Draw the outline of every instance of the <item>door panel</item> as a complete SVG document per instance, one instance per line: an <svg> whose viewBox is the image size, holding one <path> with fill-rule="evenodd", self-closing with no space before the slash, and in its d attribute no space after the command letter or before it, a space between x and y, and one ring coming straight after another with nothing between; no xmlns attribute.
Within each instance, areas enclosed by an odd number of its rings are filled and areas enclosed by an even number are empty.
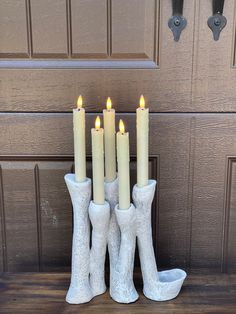
<svg viewBox="0 0 236 314"><path fill-rule="evenodd" d="M236 270L235 229L236 161L235 26L235 0L225 1L224 13L228 23L221 33L219 41L215 42L206 21L212 13L211 1L195 0L184 1L184 15L187 20L187 26L182 33L179 42L175 42L167 24L172 12L172 1L156 0L104 0L16 1L5 0L0 2L0 178L0 270L25 271L35 271L68 270L70 266L72 211L68 192L63 179L64 173L73 171L73 148L72 109L79 94L83 94L87 116L87 130L88 176L91 176L91 142L89 129L93 126L96 114L103 109L107 96L111 96L118 118L123 118L130 133L131 165L131 185L136 183L136 155L135 112L140 94L143 93L150 111L150 177L158 180L158 188L153 205L153 234L158 266L163 267L175 266L230 271Z"/></svg>
<svg viewBox="0 0 236 314"><path fill-rule="evenodd" d="M185 114L151 114L150 121L151 136L150 143L150 177L158 179L158 189L153 206L153 228L154 242L159 266L207 267L219 270L235 270L235 253L234 232L235 226L234 211L235 177L234 164L236 153L235 133L236 129L236 114L193 115ZM1 139L2 154L1 159L3 199L1 203L2 225L6 230L6 236L3 240L3 247L6 247L7 257L2 253L6 269L17 270L27 269L21 263L26 256L31 256L27 265L29 270L51 270L68 269L70 262L68 255L70 251L72 219L69 195L63 180L64 173L72 171L73 142L71 122L72 114L41 114L1 114L0 132L5 134ZM135 115L117 115L117 120L123 118L130 132L131 156L135 156ZM19 262L10 260L21 247L21 243L29 237L35 240L21 252ZM131 170L131 180L132 186L136 181L136 159L132 157ZM87 129L91 128L95 119L95 114L88 114ZM87 146L88 157L91 153L91 145L88 135ZM50 134L50 143L42 130L42 124L44 130ZM12 134L25 134L12 141ZM91 176L90 156L88 162L88 175ZM7 138L9 144L4 146ZM17 236L17 241L11 238ZM18 231L12 234L13 229ZM27 120L27 133L25 130ZM27 227L28 222L32 228Z"/></svg>
<svg viewBox="0 0 236 314"><path fill-rule="evenodd" d="M236 195L235 185L227 180L227 176L234 178L234 163L232 166L230 172L228 172L228 159L236 155L236 143L235 139L236 129L236 114L211 115L207 114L205 116L197 115L195 118L195 145L193 192L192 205L192 234L191 267L207 267L212 268L225 269L228 262L226 256L228 253L230 263L232 263L232 259L235 253L236 248L232 230L233 226L236 227L234 218L235 208L233 205L233 199L229 199L229 195ZM230 216L233 219L226 218Z"/></svg>
<svg viewBox="0 0 236 314"><path fill-rule="evenodd" d="M10 162L6 160L1 162L2 187L4 199L2 203L1 213L5 212L2 223L6 224L3 227L5 232L3 240L7 243L3 243L2 247L4 248L4 262L5 270L10 271L38 271L38 253L37 230L35 203L35 194L34 167L31 162L23 162L15 161Z"/></svg>
<svg viewBox="0 0 236 314"><path fill-rule="evenodd" d="M213 38L212 32L207 25L207 20L212 14L212 10L211 1L200 0L196 2L195 35L193 69L193 97L192 110L200 112L236 112L236 91L235 86L236 80L235 55L235 22L236 2L232 0L225 1L223 14L227 19L227 24L221 33L218 41L214 41Z"/></svg>
<svg viewBox="0 0 236 314"><path fill-rule="evenodd" d="M43 161L37 162L38 170L38 199L40 219L40 248L41 252L40 261L40 270L47 271L53 271L68 270L68 266L70 265L71 254L72 218L72 209L67 190L63 179L65 174L72 171L72 161L67 160L61 161L53 161L48 158L48 161Z"/></svg>
<svg viewBox="0 0 236 314"><path fill-rule="evenodd" d="M37 259L33 266L28 264L28 270L68 270L70 263L71 237L72 220L70 200L63 178L65 173L72 171L73 149L72 126L72 114L41 114L0 114L0 131L4 133L0 144L2 148L0 164L3 170L2 176L4 199L1 205L1 214L4 210L3 225L7 228L14 228L19 232L5 239L8 254L5 258L5 264L12 270L22 270L18 264L10 264L9 258L21 249L20 240L31 238L36 240L27 244L31 247L31 252ZM170 115L152 115L150 120L150 126L153 135L150 141L150 176L158 181L159 190L156 195L153 205L153 231L155 248L159 247L157 256L159 265L185 265L188 254L188 228L187 224L189 220L188 203L188 182L190 120L188 116ZM117 115L117 124L119 119L123 118L130 133L131 155L135 156L136 149L135 138L135 115L124 115ZM136 183L136 160L133 156L131 161L131 185ZM95 119L95 114L88 114L87 125L88 130L92 127ZM89 157L92 154L88 131L87 151ZM88 175L91 176L91 160L88 156ZM42 131L42 124L45 132L50 134L50 144L47 137ZM20 134L11 142L12 134ZM6 173L6 165L9 169L11 176ZM18 241L10 239L17 236ZM28 221L32 228L27 228ZM9 139L7 146L3 144ZM165 140L166 133L169 140ZM19 243L17 247L15 243Z"/></svg>
<svg viewBox="0 0 236 314"><path fill-rule="evenodd" d="M43 0L39 1L35 0L30 0L30 10L31 30L30 29L32 40L32 53L33 57L60 57L67 56L67 28L66 5L66 1L62 0L49 0L51 1Z"/></svg>
<svg viewBox="0 0 236 314"><path fill-rule="evenodd" d="M25 0L18 0L13 2L6 0L2 0L0 6L0 58L17 58L21 57L28 58L28 54L27 25L27 18Z"/></svg>
<svg viewBox="0 0 236 314"><path fill-rule="evenodd" d="M71 36L67 39L71 41L71 51L73 58L106 58L107 56L107 12L107 0L99 0L95 1L91 0L83 1L72 0L71 4L69 17L71 22ZM70 55L70 51L68 51L68 55Z"/></svg>
<svg viewBox="0 0 236 314"><path fill-rule="evenodd" d="M0 111L39 111L70 112L78 94L84 94L87 111L99 111L103 108L107 95L111 95L116 110L120 112L134 112L137 106L138 99L141 93L145 95L151 111L189 111L191 100L191 78L193 43L193 21L194 11L193 0L185 2L184 13L188 21L188 26L182 33L180 42L174 42L172 33L168 27L167 22L172 13L171 1L146 0L112 1L102 2L97 13L99 18L93 18L92 12L97 9L98 4L90 1L58 1L30 1L26 19L31 21L27 30L29 58L18 60L14 57L10 58L0 58L0 65L2 69L0 75ZM83 22L83 18L76 21L77 11L91 18ZM14 12L8 17L14 20ZM4 23L4 29L12 26ZM29 68L23 70L16 67Z"/></svg>

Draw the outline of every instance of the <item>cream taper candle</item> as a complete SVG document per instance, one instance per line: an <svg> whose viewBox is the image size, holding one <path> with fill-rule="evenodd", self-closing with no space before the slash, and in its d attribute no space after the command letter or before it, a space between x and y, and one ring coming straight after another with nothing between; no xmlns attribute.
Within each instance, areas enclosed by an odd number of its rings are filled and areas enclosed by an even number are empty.
<svg viewBox="0 0 236 314"><path fill-rule="evenodd" d="M110 97L108 97L106 106L108 108L103 110L104 128L104 136L105 158L105 178L106 182L111 182L115 180L116 176L116 162L115 141L115 111L112 107L112 103Z"/></svg>
<svg viewBox="0 0 236 314"><path fill-rule="evenodd" d="M130 169L129 164L130 166L129 145L129 133L125 131L124 125L122 120L121 119L119 123L119 127L120 131L117 134L117 150L118 172L119 194L119 209L128 209L130 206Z"/></svg>
<svg viewBox="0 0 236 314"><path fill-rule="evenodd" d="M149 151L149 109L145 107L145 101L143 95L141 95L140 100L140 105L138 109L137 107L136 114L136 120L137 142L137 185L140 187L146 186L148 183L148 179L149 177L148 172L149 164L148 166L149 160L148 161Z"/></svg>
<svg viewBox="0 0 236 314"><path fill-rule="evenodd" d="M103 139L103 135L104 133L103 128L100 127L100 119L98 115L95 122L95 126L96 127L91 130L92 142L92 160L93 182L93 200L95 204L104 204L104 156Z"/></svg>
<svg viewBox="0 0 236 314"><path fill-rule="evenodd" d="M85 180L86 178L86 155L85 134L85 109L81 107L83 103L82 96L80 95L77 101L77 108L73 110L73 118L74 140L74 152L75 174L75 179L77 182L81 182Z"/></svg>

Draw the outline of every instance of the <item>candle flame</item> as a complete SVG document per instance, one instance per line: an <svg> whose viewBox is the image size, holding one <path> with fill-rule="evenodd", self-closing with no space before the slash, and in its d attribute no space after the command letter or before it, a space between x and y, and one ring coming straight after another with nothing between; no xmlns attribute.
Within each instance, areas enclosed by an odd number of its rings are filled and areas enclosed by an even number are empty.
<svg viewBox="0 0 236 314"><path fill-rule="evenodd" d="M140 108L145 108L145 100L143 95L140 96L140 101L139 102Z"/></svg>
<svg viewBox="0 0 236 314"><path fill-rule="evenodd" d="M112 107L112 102L110 97L108 97L107 100L106 104L107 110L110 110Z"/></svg>
<svg viewBox="0 0 236 314"><path fill-rule="evenodd" d="M77 108L82 108L83 103L83 99L81 95L80 95L77 100Z"/></svg>
<svg viewBox="0 0 236 314"><path fill-rule="evenodd" d="M100 129L101 121L100 122L100 118L101 117L97 116L95 122L95 129L98 130Z"/></svg>
<svg viewBox="0 0 236 314"><path fill-rule="evenodd" d="M119 124L119 129L121 133L125 133L125 127L123 122L124 121L120 119Z"/></svg>

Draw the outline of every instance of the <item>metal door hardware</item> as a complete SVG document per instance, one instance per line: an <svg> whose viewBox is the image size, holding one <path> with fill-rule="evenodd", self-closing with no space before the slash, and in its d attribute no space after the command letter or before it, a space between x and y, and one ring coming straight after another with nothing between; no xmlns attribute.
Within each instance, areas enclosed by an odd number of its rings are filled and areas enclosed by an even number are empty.
<svg viewBox="0 0 236 314"><path fill-rule="evenodd" d="M187 23L187 21L183 16L183 5L184 1L182 0L172 0L172 17L169 19L168 24L168 25L172 32L174 37L175 42L179 41L182 30L186 27Z"/></svg>
<svg viewBox="0 0 236 314"><path fill-rule="evenodd" d="M222 30L226 25L227 24L227 20L225 16L223 16L224 0L213 0L212 6L213 8L213 14L212 16L208 18L208 22L207 22L209 27L212 31L213 33L213 37L215 41L219 40L219 37Z"/></svg>

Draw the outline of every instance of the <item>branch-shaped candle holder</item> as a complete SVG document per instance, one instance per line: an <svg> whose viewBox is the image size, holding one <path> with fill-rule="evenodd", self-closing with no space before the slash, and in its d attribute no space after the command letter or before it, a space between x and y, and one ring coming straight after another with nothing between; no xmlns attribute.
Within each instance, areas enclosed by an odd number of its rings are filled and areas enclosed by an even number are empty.
<svg viewBox="0 0 236 314"><path fill-rule="evenodd" d="M112 265L113 271L113 277L110 283L110 294L112 299L120 303L130 303L136 301L139 297L134 285L133 278L134 259L136 239L136 215L135 208L132 203L129 208L124 210L119 209L119 205L116 205L115 212L117 220L120 230L121 234L121 238L119 251L118 256L116 263Z"/></svg>
<svg viewBox="0 0 236 314"><path fill-rule="evenodd" d="M101 204L96 204L91 200L89 207L89 216L91 221L92 227L92 239L91 244L92 242L90 253L90 284L93 296L96 296L102 294L106 291L104 269L106 253L107 241L107 237L110 219L110 208L109 203L105 202L104 204L100 205Z"/></svg>
<svg viewBox="0 0 236 314"><path fill-rule="evenodd" d="M124 210L119 209L118 200L118 179L105 184L105 197L107 201L101 205L95 204L91 199L91 180L87 178L84 182L75 182L75 174L66 174L65 179L70 194L73 207L73 214L74 224L72 250L72 259L71 282L66 298L67 303L78 304L89 302L92 298L105 292L106 288L104 277L104 270L107 242L108 246L110 263L110 295L116 302L123 303L130 303L138 300L138 295L133 282L134 255L137 236L143 282L143 293L148 298L157 301L163 301L175 298L179 293L186 275L184 271L180 269L174 269L166 271L158 272L156 264L152 240L151 213L151 207L155 192L156 180L149 180L148 185L142 187L134 186L133 191L133 197L134 205L131 204L129 208ZM92 225L92 233L91 250L90 248L90 220Z"/></svg>
<svg viewBox="0 0 236 314"><path fill-rule="evenodd" d="M73 230L72 253L71 280L69 289L66 296L66 301L72 304L76 304L89 302L93 297L93 296L89 281L89 263L88 263L90 256L89 242L90 240L90 225L88 213L88 208L91 198L91 181L88 177L84 182L76 182L74 174L67 174L65 177L65 181L70 194L71 199L73 208L73 223L74 221Z"/></svg>
<svg viewBox="0 0 236 314"><path fill-rule="evenodd" d="M179 293L186 275L185 271L178 269L174 269L166 271L158 272L156 264L152 238L151 215L151 207L155 192L156 182L155 180L149 180L148 185L142 187L134 186L133 191L133 199L136 209L136 224L137 230L136 230L142 275L143 279L143 292L146 297L152 300L159 301L166 301L175 298Z"/></svg>
<svg viewBox="0 0 236 314"><path fill-rule="evenodd" d="M112 283L114 279L114 273L116 264L118 259L120 247L120 231L115 213L115 208L118 203L118 179L117 177L114 181L110 182L105 182L105 199L107 200L110 205L111 214L110 215L110 221L108 235L108 250L109 254L110 270L110 283Z"/></svg>
<svg viewBox="0 0 236 314"><path fill-rule="evenodd" d="M105 182L105 199L109 202L111 210L111 215L108 236L108 246L110 265L110 296L116 301L120 303L129 303L137 300L138 296L133 283L133 270L134 262L135 240L135 210L132 204L128 210L122 210L118 209L118 177L113 182Z"/></svg>
<svg viewBox="0 0 236 314"><path fill-rule="evenodd" d="M95 296L104 293L106 289L104 277L104 269L108 230L110 219L110 206L106 201L103 205L95 204L91 199L91 180L87 178L84 182L75 182L75 174L66 174L65 179L70 194L73 207L73 218L74 224L72 250L72 258L71 281L69 289L67 293L66 300L68 303L75 304L79 304L88 302ZM92 245L90 251L90 226L89 217L92 224Z"/></svg>

